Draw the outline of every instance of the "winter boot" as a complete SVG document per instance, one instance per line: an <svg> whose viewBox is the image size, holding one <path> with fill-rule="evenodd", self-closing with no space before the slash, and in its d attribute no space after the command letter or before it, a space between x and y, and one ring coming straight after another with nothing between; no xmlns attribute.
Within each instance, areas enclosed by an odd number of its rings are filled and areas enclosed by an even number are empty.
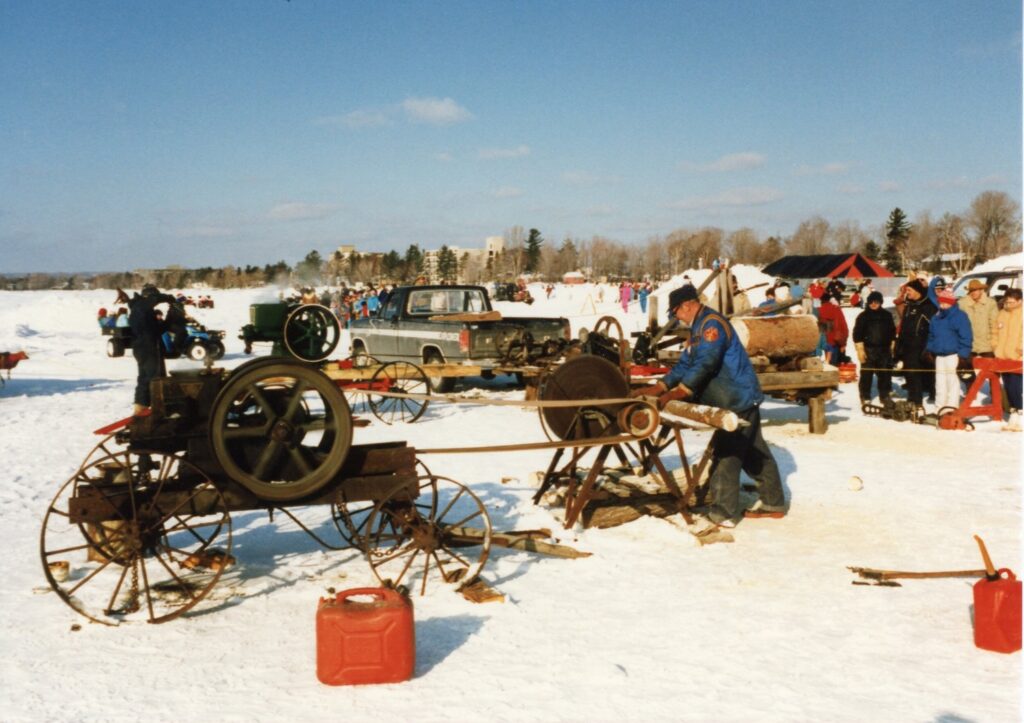
<svg viewBox="0 0 1024 723"><path fill-rule="evenodd" d="M1021 420L1021 410L1011 409L1009 418L1007 424L1002 427L1003 431L1020 432L1022 431Z"/></svg>

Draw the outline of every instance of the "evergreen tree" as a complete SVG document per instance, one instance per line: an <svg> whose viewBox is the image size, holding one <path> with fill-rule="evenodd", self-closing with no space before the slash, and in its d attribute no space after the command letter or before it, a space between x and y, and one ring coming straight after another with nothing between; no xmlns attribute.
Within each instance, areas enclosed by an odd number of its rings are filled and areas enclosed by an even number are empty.
<svg viewBox="0 0 1024 723"><path fill-rule="evenodd" d="M874 240L868 240L864 245L861 252L864 256L872 260L879 260L882 250Z"/></svg>
<svg viewBox="0 0 1024 723"><path fill-rule="evenodd" d="M388 279L402 278L402 272L403 260L396 251L391 250L382 257L381 262L381 274Z"/></svg>
<svg viewBox="0 0 1024 723"><path fill-rule="evenodd" d="M321 274L323 263L322 259L318 251L312 250L296 266L295 272L298 279L304 283L311 283L319 281Z"/></svg>
<svg viewBox="0 0 1024 723"><path fill-rule="evenodd" d="M538 229L530 229L526 245L524 271L528 273L536 272L539 266L541 255L541 247L544 241Z"/></svg>
<svg viewBox="0 0 1024 723"><path fill-rule="evenodd" d="M403 280L408 282L413 280L422 273L424 259L423 254L418 245L413 244L408 247L404 257L404 271Z"/></svg>
<svg viewBox="0 0 1024 723"><path fill-rule="evenodd" d="M447 245L443 245L438 254L438 261L437 268L439 279L441 283L454 283L457 277L458 269L458 260L456 255Z"/></svg>
<svg viewBox="0 0 1024 723"><path fill-rule="evenodd" d="M891 212L886 224L886 236L887 240L883 255L883 262L888 269L896 274L902 273L905 266L905 256L907 240L910 236L911 228L905 214L900 208L896 207Z"/></svg>

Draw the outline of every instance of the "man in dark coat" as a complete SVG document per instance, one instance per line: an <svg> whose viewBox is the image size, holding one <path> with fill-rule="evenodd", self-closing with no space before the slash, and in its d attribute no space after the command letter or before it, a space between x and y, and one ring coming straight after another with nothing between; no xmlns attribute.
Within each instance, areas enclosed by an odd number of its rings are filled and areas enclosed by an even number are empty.
<svg viewBox="0 0 1024 723"><path fill-rule="evenodd" d="M695 515L691 531L699 537L721 527L732 527L740 516L782 518L786 511L784 492L776 460L762 436L759 405L764 398L758 379L744 347L731 324L724 316L702 304L694 287L687 285L673 291L669 298L669 316L690 325L690 338L676 365L657 384L635 391L633 396L662 396L715 406L732 411L747 424L731 432L719 429L714 432L711 442L713 457L709 483L714 499L705 516ZM742 469L756 482L759 499L745 511L740 507L740 473Z"/></svg>
<svg viewBox="0 0 1024 723"><path fill-rule="evenodd" d="M123 296L127 301L129 309L129 323L132 333L132 350L138 366L137 385L135 390L133 412L136 416L151 405L150 383L153 379L163 376L165 372L161 347L161 336L164 330L155 313L155 307L161 303L176 304L174 296L161 293L154 284L146 284L143 288L141 294L136 294L129 300L123 291L119 290L119 300Z"/></svg>
<svg viewBox="0 0 1024 723"><path fill-rule="evenodd" d="M867 308L856 317L853 332L853 339L859 360L862 366L859 382L860 399L862 404L870 402L873 378L877 377L878 394L883 405L889 402L891 393L891 372L893 347L896 337L896 329L893 315L882 307L883 297L879 291L874 291L867 296Z"/></svg>
<svg viewBox="0 0 1024 723"><path fill-rule="evenodd" d="M937 312L937 308L928 297L928 289L921 280L915 279L905 286L905 304L896 344L896 360L902 363L905 375L908 400L923 411L923 395L928 386L928 376L934 374L933 367L926 359L926 348L931 317Z"/></svg>

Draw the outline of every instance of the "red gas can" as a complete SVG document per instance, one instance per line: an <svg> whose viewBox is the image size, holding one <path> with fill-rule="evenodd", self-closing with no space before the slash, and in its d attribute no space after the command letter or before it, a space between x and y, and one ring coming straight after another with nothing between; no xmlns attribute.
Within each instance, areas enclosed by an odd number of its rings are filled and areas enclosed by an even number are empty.
<svg viewBox="0 0 1024 723"><path fill-rule="evenodd" d="M976 646L982 649L1005 653L1011 653L1022 649L1022 584L1009 569L1003 568L998 573L1001 579L995 580L981 579L973 587L974 603L974 637Z"/></svg>
<svg viewBox="0 0 1024 723"><path fill-rule="evenodd" d="M317 677L323 683L330 685L388 683L405 681L412 677L415 663L415 638L412 603L407 596L388 588L358 588L338 593L334 599L320 598L316 620L317 644ZM355 596L368 596L374 598L372 602L361 602L349 599Z"/></svg>

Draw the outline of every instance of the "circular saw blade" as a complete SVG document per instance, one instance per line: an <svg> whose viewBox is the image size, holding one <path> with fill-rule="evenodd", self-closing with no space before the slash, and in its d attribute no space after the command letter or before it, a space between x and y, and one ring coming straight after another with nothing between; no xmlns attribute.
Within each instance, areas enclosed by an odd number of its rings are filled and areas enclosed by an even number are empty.
<svg viewBox="0 0 1024 723"><path fill-rule="evenodd" d="M629 385L621 370L612 362L593 355L580 355L565 362L544 379L539 394L540 401L549 401L624 398L628 396ZM594 407L568 407L540 408L543 424L559 439L585 439L616 434L620 432L615 420L617 411L622 406L613 404Z"/></svg>

